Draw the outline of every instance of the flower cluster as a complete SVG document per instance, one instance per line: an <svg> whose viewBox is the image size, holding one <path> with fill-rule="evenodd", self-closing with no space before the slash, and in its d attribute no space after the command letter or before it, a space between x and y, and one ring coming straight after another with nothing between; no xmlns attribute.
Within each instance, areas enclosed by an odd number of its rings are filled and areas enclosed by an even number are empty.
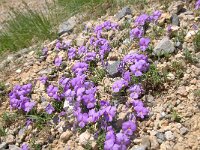
<svg viewBox="0 0 200 150"><path fill-rule="evenodd" d="M135 39L139 39L139 42L140 50L145 51L148 47L150 43L150 39L148 38L144 38L143 36L145 32L145 27L146 29L147 24L151 22L156 23L161 15L161 12L157 10L158 11L154 11L152 15L143 14L137 17L135 21L135 25L136 27L131 30L130 33L130 37L132 40Z"/></svg>
<svg viewBox="0 0 200 150"><path fill-rule="evenodd" d="M102 34L103 29L108 30L106 31L113 29L114 30L118 29L118 24L110 22L111 21L105 21L105 22L101 24L96 26L94 29L94 31L98 38L100 38Z"/></svg>
<svg viewBox="0 0 200 150"><path fill-rule="evenodd" d="M148 114L148 110L140 99L144 91L141 84L131 84L131 78L141 76L148 70L149 66L148 60L146 55L137 53L132 53L125 55L120 64L119 68L118 68L122 75L121 79L114 82L112 89L115 93L119 92L123 90L127 93L131 100L130 102L125 102L127 107L131 107L132 111L131 116L123 122L118 133L115 133L113 123L117 118L117 107L108 101L110 100L99 100L98 97L97 88L93 82L89 80L88 76L91 63L101 61L103 66L105 63L107 54L111 51L109 40L102 36L104 31L113 30L118 30L118 25L109 21L105 21L104 23L95 27L94 31L95 35L89 38L88 44L77 47L71 44L71 42L66 42L56 41L55 48L58 54L63 49L67 54L67 59L73 62L73 66L71 68L69 76L62 75L59 80L56 86L55 82L48 81L48 76L43 76L39 78L40 82L47 86L46 91L49 97L59 102L63 101L72 107L73 113L76 120L75 125L76 125L82 128L88 125L92 125L96 124L100 130L104 130L106 132L106 136L104 144L104 149L107 150L113 149L120 150L126 150L130 142L131 137L136 130L136 117L144 118ZM20 86L15 86L9 95L11 108L23 109L24 111L29 112L36 103L30 101L29 95L30 95L32 88L31 84ZM150 39L144 37L145 32L143 26L148 22L152 21L156 22L161 14L159 11L155 11L151 17L146 14L141 15L135 20L136 28L131 30L131 39L138 39L141 51L145 51L150 43ZM56 108L49 102L45 109L46 113L49 114L56 112ZM55 67L60 67L64 58L57 55L54 60ZM64 111L59 114L61 116L68 114ZM76 59L79 58L79 61Z"/></svg>
<svg viewBox="0 0 200 150"><path fill-rule="evenodd" d="M120 64L119 69L122 73L125 72L126 74L125 78L130 78L126 76L128 76L129 75L133 75L137 77L140 76L144 75L142 74L147 71L149 67L148 59L147 56L143 55L144 54L131 53L126 55L125 55L123 59ZM128 71L130 73L127 73L127 69Z"/></svg>
<svg viewBox="0 0 200 150"><path fill-rule="evenodd" d="M23 86L18 85L14 86L13 90L9 93L10 103L11 108L18 109L20 110L21 109L25 111L26 112L27 112L31 111L34 106L35 106L35 102L32 102L29 96L32 90L32 84L27 84L25 85L21 85Z"/></svg>
<svg viewBox="0 0 200 150"><path fill-rule="evenodd" d="M132 136L134 132L135 130L136 132L136 125L133 120L129 120L127 121L122 124L122 128L121 132L120 132L116 134L113 129L112 126L108 126L107 129L106 136L104 144L104 149L107 150L115 149L116 150L126 150L128 145L130 144L130 136Z"/></svg>

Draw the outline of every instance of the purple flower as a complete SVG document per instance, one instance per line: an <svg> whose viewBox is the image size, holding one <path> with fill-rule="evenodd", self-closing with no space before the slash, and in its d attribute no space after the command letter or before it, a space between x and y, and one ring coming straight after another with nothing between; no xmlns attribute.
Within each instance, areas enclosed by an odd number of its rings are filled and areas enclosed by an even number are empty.
<svg viewBox="0 0 200 150"><path fill-rule="evenodd" d="M115 81L112 87L112 88L114 92L119 92L122 88L127 86L128 84L128 82L123 79Z"/></svg>
<svg viewBox="0 0 200 150"><path fill-rule="evenodd" d="M127 135L123 133L117 133L116 136L116 142L119 146L120 144L120 150L126 150L127 149L127 145L131 142L130 141Z"/></svg>
<svg viewBox="0 0 200 150"><path fill-rule="evenodd" d="M81 55L86 53L87 52L87 48L84 46L80 46L78 49L78 54Z"/></svg>
<svg viewBox="0 0 200 150"><path fill-rule="evenodd" d="M89 109L88 118L87 122L89 123L96 122L99 117L99 113L94 110L96 109L91 109L90 111Z"/></svg>
<svg viewBox="0 0 200 150"><path fill-rule="evenodd" d="M74 99L75 95L75 91L74 91L70 89L68 89L64 94L64 95L66 99L66 100L71 101Z"/></svg>
<svg viewBox="0 0 200 150"><path fill-rule="evenodd" d="M56 110L54 108L51 104L48 104L46 108L45 107L45 111L49 114L53 114L51 113Z"/></svg>
<svg viewBox="0 0 200 150"><path fill-rule="evenodd" d="M157 10L153 12L152 16L150 16L150 19L156 22L159 18L161 16L161 12L158 10Z"/></svg>
<svg viewBox="0 0 200 150"><path fill-rule="evenodd" d="M41 76L43 77L39 77L39 79L42 84L46 84L48 78L45 76Z"/></svg>
<svg viewBox="0 0 200 150"><path fill-rule="evenodd" d="M24 109L23 107L24 111L28 112L32 110L35 105L35 102L26 102L24 105Z"/></svg>
<svg viewBox="0 0 200 150"><path fill-rule="evenodd" d="M60 56L56 57L54 62L55 64L55 66L59 67L61 65L62 61L62 57L58 57Z"/></svg>
<svg viewBox="0 0 200 150"><path fill-rule="evenodd" d="M130 66L130 69L132 73L136 76L142 76L143 73L142 72L146 70L146 65L147 65L145 61L143 60L141 60L135 63L135 64Z"/></svg>
<svg viewBox="0 0 200 150"><path fill-rule="evenodd" d="M58 87L52 86L54 85L49 85L47 89L47 93L49 97L52 97L57 100L60 100L60 98L58 94Z"/></svg>
<svg viewBox="0 0 200 150"><path fill-rule="evenodd" d="M132 102L134 107L137 106L143 106L143 102L140 100L133 100Z"/></svg>
<svg viewBox="0 0 200 150"><path fill-rule="evenodd" d="M76 49L72 47L70 49L69 47L68 53L68 57L70 60L74 58L76 55Z"/></svg>
<svg viewBox="0 0 200 150"><path fill-rule="evenodd" d="M112 127L113 126L108 126L107 129L107 131L105 139L107 140L111 139L115 139L115 133Z"/></svg>
<svg viewBox="0 0 200 150"><path fill-rule="evenodd" d="M83 113L79 113L77 117L77 121L79 122L79 126L83 128L86 124L88 119L88 114L86 113L81 114Z"/></svg>
<svg viewBox="0 0 200 150"><path fill-rule="evenodd" d="M149 20L149 16L147 14L143 14L139 16L138 16L135 21L135 25L137 26L141 26L145 25L145 23Z"/></svg>
<svg viewBox="0 0 200 150"><path fill-rule="evenodd" d="M96 58L96 52L89 52L85 55L84 60L86 62L94 61Z"/></svg>
<svg viewBox="0 0 200 150"><path fill-rule="evenodd" d="M89 109L94 107L96 102L96 100L93 94L89 94L87 95L83 95L82 100L83 98L84 103L87 107Z"/></svg>
<svg viewBox="0 0 200 150"><path fill-rule="evenodd" d="M108 139L110 140L106 140L104 143L104 150L112 150L112 148L114 145L115 139Z"/></svg>
<svg viewBox="0 0 200 150"><path fill-rule="evenodd" d="M30 102L29 94L31 93L32 89L32 84L27 84L25 85L21 85L23 86L18 85L14 86L12 91L9 93L10 103L10 107L13 108L21 109L27 112L29 112L34 107L35 103L36 102Z"/></svg>
<svg viewBox="0 0 200 150"><path fill-rule="evenodd" d="M115 116L116 112L116 107L112 106L109 106L105 108L104 116L106 120L106 121L111 122L112 121L114 116Z"/></svg>
<svg viewBox="0 0 200 150"><path fill-rule="evenodd" d="M146 116L147 115L149 111L148 110L148 109L142 106L138 105L139 106L135 106L134 108L137 114L137 116L143 119L145 115Z"/></svg>
<svg viewBox="0 0 200 150"><path fill-rule="evenodd" d="M42 55L45 55L43 56L47 55L48 51L48 48L46 47L45 46L42 50Z"/></svg>
<svg viewBox="0 0 200 150"><path fill-rule="evenodd" d="M21 147L21 150L29 150L28 144L24 143L23 143Z"/></svg>
<svg viewBox="0 0 200 150"><path fill-rule="evenodd" d="M131 78L131 73L128 71L126 71L123 75L123 79L128 82L130 82Z"/></svg>
<svg viewBox="0 0 200 150"><path fill-rule="evenodd" d="M132 121L129 120L129 121L124 122L122 125L122 129L125 134L130 136L131 135L132 135L135 130L136 132L136 124Z"/></svg>
<svg viewBox="0 0 200 150"><path fill-rule="evenodd" d="M195 6L195 8L196 10L200 8L200 0L197 0Z"/></svg>
<svg viewBox="0 0 200 150"><path fill-rule="evenodd" d="M129 88L129 92L131 93L130 96L132 99L138 99L141 94L142 94L143 90L141 86L141 85L136 84L134 85Z"/></svg>
<svg viewBox="0 0 200 150"><path fill-rule="evenodd" d="M150 41L150 39L148 38L141 38L139 42L140 48L143 52L144 51L148 48Z"/></svg>
<svg viewBox="0 0 200 150"><path fill-rule="evenodd" d="M141 38L143 34L143 30L137 27L133 29L130 31L130 37L133 41L134 38Z"/></svg>
<svg viewBox="0 0 200 150"><path fill-rule="evenodd" d="M72 69L73 72L77 75L82 75L86 70L87 72L88 67L88 66L89 65L84 62L78 62L75 64L74 65Z"/></svg>
<svg viewBox="0 0 200 150"><path fill-rule="evenodd" d="M60 41L57 41L56 44L55 48L58 50L60 50L62 47L62 45Z"/></svg>
<svg viewBox="0 0 200 150"><path fill-rule="evenodd" d="M168 25L167 28L167 32L171 32L172 30L172 25Z"/></svg>

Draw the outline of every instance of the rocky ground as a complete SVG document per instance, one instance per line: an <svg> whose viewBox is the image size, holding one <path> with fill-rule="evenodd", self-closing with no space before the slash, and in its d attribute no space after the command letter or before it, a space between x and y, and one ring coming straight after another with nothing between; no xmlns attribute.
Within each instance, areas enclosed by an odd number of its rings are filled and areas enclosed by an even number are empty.
<svg viewBox="0 0 200 150"><path fill-rule="evenodd" d="M158 150L158 149L165 150L200 150L200 51L195 47L194 42L199 26L200 19L198 10L194 10L194 2L188 4L182 1L171 2L168 8L160 4L151 4L156 8L162 12L156 25L150 24L146 31L145 36L151 39L149 49L144 54L150 56L148 60L150 64L154 64L159 71L148 74L148 78L142 84L145 91L141 98L145 105L149 110L149 114L145 118L137 121L137 129L127 149L134 150L143 150L147 149ZM31 96L31 100L37 102L36 107L37 115L43 112L48 102L52 102L52 98L47 95L45 85L38 80L41 76L47 76L50 83L56 84L59 78L63 75L71 71L71 68L77 60L67 60L67 50L58 50L58 40L43 45L48 49L47 54L35 50L36 48L25 49L9 56L1 62L0 69L1 67L0 81L6 85L0 88L0 115L2 116L0 124L1 130L0 145L0 149L20 149L23 143L27 143L31 149L73 149L77 150L88 149L100 149L99 145L105 142L94 136L93 129L89 128L84 129L78 128L78 130L73 128L73 123L77 120L72 116L60 116L59 110L48 120L33 119L31 124L26 125L28 113L17 110L10 110L8 94L16 84L22 85L28 83L34 84ZM75 48L85 45L89 45L91 36L94 36L93 27L102 23L107 20L117 24L120 29L105 31L103 36L109 40L112 49L107 58L108 62L108 66L104 68L106 72L102 79L98 80L98 84L97 88L100 94L100 99L107 99L116 104L118 121L126 119L131 110L123 103L124 97L117 97L117 103L112 94L112 88L113 82L119 78L117 68L120 62L125 55L138 49L137 43L130 39L129 33L134 27L134 21L142 12L130 6L120 10L115 16L103 16L96 21L92 20L82 23L83 30L77 34L77 28L73 26L69 31L65 29L64 34L58 39L64 43L71 42ZM63 58L61 67L56 67L54 61L57 56L61 56ZM145 13L153 12L152 7L146 6ZM102 69L100 62L96 67ZM66 112L70 111L70 107L68 107ZM115 126L120 126L120 121ZM2 133L5 128L5 135ZM90 80L93 77L89 76Z"/></svg>

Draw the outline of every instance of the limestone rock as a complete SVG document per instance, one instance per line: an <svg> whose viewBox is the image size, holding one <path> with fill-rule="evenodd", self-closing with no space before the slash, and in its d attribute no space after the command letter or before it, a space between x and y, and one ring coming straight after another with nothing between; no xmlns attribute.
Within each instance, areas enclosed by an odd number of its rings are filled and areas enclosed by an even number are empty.
<svg viewBox="0 0 200 150"><path fill-rule="evenodd" d="M132 12L130 8L126 6L126 7L123 8L116 14L116 18L119 20L126 16L127 15L131 15L132 13Z"/></svg>
<svg viewBox="0 0 200 150"><path fill-rule="evenodd" d="M153 53L158 56L162 56L161 55L173 53L175 50L174 44L171 40L170 41L168 37L164 37L161 41L160 40L153 50Z"/></svg>

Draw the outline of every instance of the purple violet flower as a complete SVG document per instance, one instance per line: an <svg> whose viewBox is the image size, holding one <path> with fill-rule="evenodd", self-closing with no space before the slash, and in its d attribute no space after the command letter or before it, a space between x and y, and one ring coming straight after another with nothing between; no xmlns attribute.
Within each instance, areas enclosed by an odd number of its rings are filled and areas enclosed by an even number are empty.
<svg viewBox="0 0 200 150"><path fill-rule="evenodd" d="M24 143L23 143L21 147L21 150L29 150L28 144Z"/></svg>
<svg viewBox="0 0 200 150"><path fill-rule="evenodd" d="M83 113L79 113L77 117L77 121L79 122L79 126L83 128L87 123L88 118L88 114L86 113L81 114Z"/></svg>
<svg viewBox="0 0 200 150"><path fill-rule="evenodd" d="M132 135L135 130L136 132L136 124L132 121L131 120L124 122L122 125L122 129L125 134L131 136Z"/></svg>
<svg viewBox="0 0 200 150"><path fill-rule="evenodd" d="M43 77L39 77L39 79L42 84L46 84L46 83L48 79L46 76L41 76Z"/></svg>
<svg viewBox="0 0 200 150"><path fill-rule="evenodd" d="M54 107L50 104L49 103L45 109L45 110L48 114L52 114L53 112L54 111L55 111Z"/></svg>
<svg viewBox="0 0 200 150"><path fill-rule="evenodd" d="M144 26L147 21L149 20L149 16L146 14L141 14L143 15L138 16L135 21L135 25L138 26Z"/></svg>
<svg viewBox="0 0 200 150"><path fill-rule="evenodd" d="M87 48L84 46L80 46L78 49L78 54L81 55L86 53L87 52Z"/></svg>
<svg viewBox="0 0 200 150"><path fill-rule="evenodd" d="M140 48L143 52L144 51L148 48L150 41L150 39L148 38L141 38L139 42Z"/></svg>
<svg viewBox="0 0 200 150"><path fill-rule="evenodd" d="M32 110L35 105L35 102L26 102L24 105L24 109L23 107L24 111L28 112Z"/></svg>
<svg viewBox="0 0 200 150"><path fill-rule="evenodd" d="M150 16L150 19L156 22L157 22L157 21L161 15L162 13L158 10L157 10L153 12L152 16Z"/></svg>
<svg viewBox="0 0 200 150"><path fill-rule="evenodd" d="M130 31L130 37L133 41L134 38L141 38L143 34L143 30L137 27L133 29Z"/></svg>
<svg viewBox="0 0 200 150"><path fill-rule="evenodd" d="M55 64L55 66L59 67L62 63L62 57L58 57L60 56L56 57L54 62Z"/></svg>
<svg viewBox="0 0 200 150"><path fill-rule="evenodd" d="M52 86L54 85L49 85L47 89L47 93L49 97L52 97L57 100L60 100L60 98L58 94L58 90L59 92L58 87Z"/></svg>
<svg viewBox="0 0 200 150"><path fill-rule="evenodd" d="M124 87L126 87L128 84L128 82L123 79L115 81L112 87L113 91L117 93L118 92Z"/></svg>
<svg viewBox="0 0 200 150"><path fill-rule="evenodd" d="M139 106L135 106L134 108L137 114L137 116L143 119L149 112L148 109L142 106L138 105Z"/></svg>
<svg viewBox="0 0 200 150"><path fill-rule="evenodd" d="M134 85L129 88L130 96L132 99L138 99L139 97L139 95L140 97L143 91L142 87L141 86L141 85L136 84Z"/></svg>
<svg viewBox="0 0 200 150"><path fill-rule="evenodd" d="M104 116L106 120L106 121L111 122L112 121L114 116L115 116L116 112L116 107L112 106L109 106L105 108Z"/></svg>
<svg viewBox="0 0 200 150"><path fill-rule="evenodd" d="M70 60L74 58L76 55L76 49L72 47L70 49L69 47L68 53L68 57Z"/></svg>

